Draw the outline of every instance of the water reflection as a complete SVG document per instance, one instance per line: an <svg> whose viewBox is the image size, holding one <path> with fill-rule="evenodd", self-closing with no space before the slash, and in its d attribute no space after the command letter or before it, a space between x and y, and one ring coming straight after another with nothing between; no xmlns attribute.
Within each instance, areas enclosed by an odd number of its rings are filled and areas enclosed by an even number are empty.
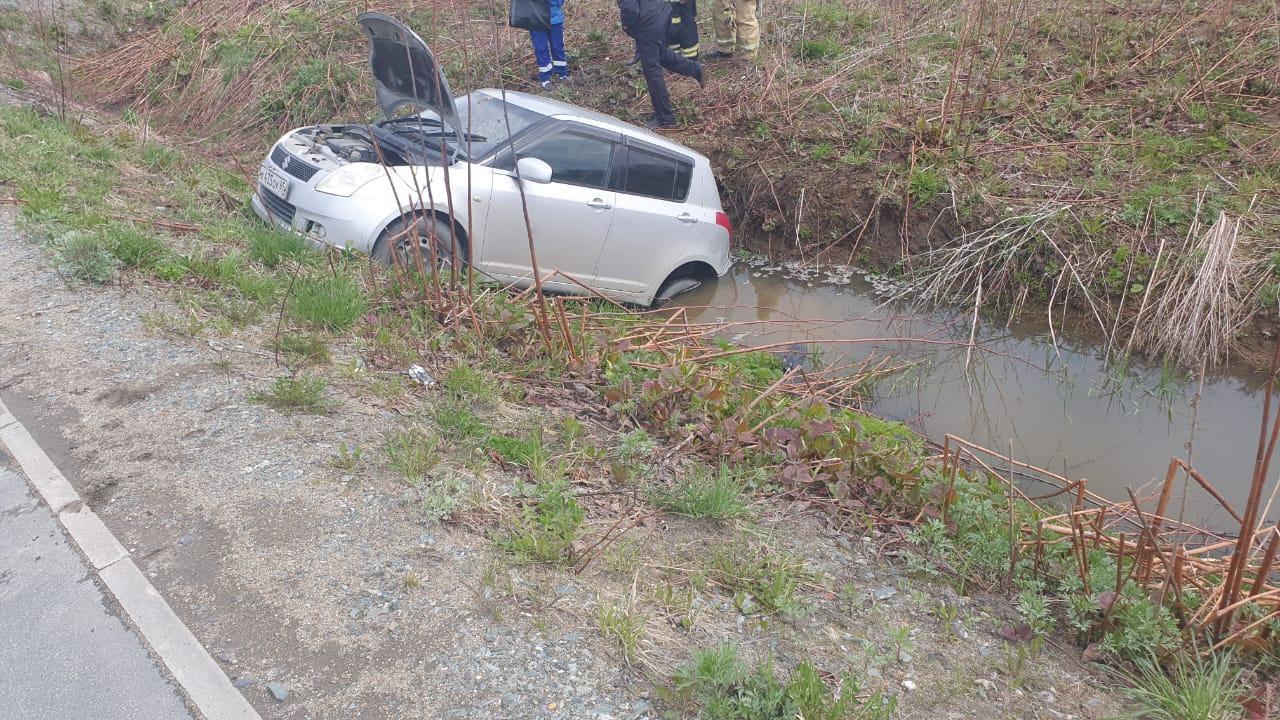
<svg viewBox="0 0 1280 720"><path fill-rule="evenodd" d="M759 345L786 342L819 343L824 362L847 363L888 354L911 367L879 385L872 411L907 422L936 440L949 432L1006 452L1012 447L1015 457L1068 476L1089 478L1091 491L1116 500L1126 499L1125 486L1150 490L1164 474L1170 455L1187 456L1197 384L1161 369L1135 362L1121 372L1103 363L1104 348L1085 334L1059 333L1056 350L1044 325L1024 320L1007 324L979 319L975 335L984 350L975 352L968 348L972 317L940 313L916 313L900 305L883 305L868 282L856 276L846 283L788 277L737 264L726 278L677 298L695 320L728 322L726 334L742 344ZM1252 470L1264 381L1259 373L1232 371L1206 379L1198 401L1193 463L1237 507L1243 506ZM1187 519L1213 526L1228 526L1230 519L1199 487L1188 493ZM864 342L875 338L920 338L929 343L896 340Z"/></svg>

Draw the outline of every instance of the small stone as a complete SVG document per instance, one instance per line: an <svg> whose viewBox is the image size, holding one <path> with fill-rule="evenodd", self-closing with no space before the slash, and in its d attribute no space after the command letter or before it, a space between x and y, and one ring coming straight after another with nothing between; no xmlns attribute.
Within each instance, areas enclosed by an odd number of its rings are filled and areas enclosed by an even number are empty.
<svg viewBox="0 0 1280 720"><path fill-rule="evenodd" d="M903 680L901 684L904 689L908 691L913 691L917 688L917 684L912 680Z"/></svg>
<svg viewBox="0 0 1280 720"><path fill-rule="evenodd" d="M178 538L177 543L182 546L185 546L189 544L193 541L193 534L189 532L184 533Z"/></svg>
<svg viewBox="0 0 1280 720"><path fill-rule="evenodd" d="M266 688L275 700L283 702L289 697L289 691L281 684L277 682L267 682Z"/></svg>
<svg viewBox="0 0 1280 720"><path fill-rule="evenodd" d="M893 587L886 586L876 589L873 594L876 601L883 601L893 597L897 594L897 590Z"/></svg>
<svg viewBox="0 0 1280 720"><path fill-rule="evenodd" d="M912 662L913 656L909 653L904 651L898 654L898 659L900 663L904 664L908 664Z"/></svg>
<svg viewBox="0 0 1280 720"><path fill-rule="evenodd" d="M253 686L256 682L252 679L248 678L238 678L232 682L233 687L237 689L244 689Z"/></svg>
<svg viewBox="0 0 1280 720"><path fill-rule="evenodd" d="M225 664L236 664L237 659L233 652L224 652L216 655L217 660Z"/></svg>

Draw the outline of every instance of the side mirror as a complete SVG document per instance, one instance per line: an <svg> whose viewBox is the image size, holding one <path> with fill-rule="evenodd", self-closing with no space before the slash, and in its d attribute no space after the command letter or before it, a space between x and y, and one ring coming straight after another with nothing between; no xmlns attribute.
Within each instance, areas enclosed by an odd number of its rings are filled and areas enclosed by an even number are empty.
<svg viewBox="0 0 1280 720"><path fill-rule="evenodd" d="M523 180L535 183L544 184L551 182L553 172L549 164L542 160L534 157L525 157L519 159L517 166L520 178Z"/></svg>

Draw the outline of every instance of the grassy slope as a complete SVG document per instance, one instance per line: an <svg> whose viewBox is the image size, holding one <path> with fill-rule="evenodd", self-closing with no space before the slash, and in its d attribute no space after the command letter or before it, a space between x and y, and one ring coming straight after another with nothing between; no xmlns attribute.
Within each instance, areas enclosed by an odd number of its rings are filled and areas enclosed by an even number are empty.
<svg viewBox="0 0 1280 720"><path fill-rule="evenodd" d="M717 160L727 203L751 246L776 253L924 274L951 258L928 250L965 243L1003 221L1034 232L948 269L942 289L965 295L981 275L986 301L1093 304L1104 318L1133 311L1149 284L1171 293L1185 290L1182 263L1199 261L1183 240L1199 216L1203 231L1221 211L1244 218L1244 283L1232 300L1262 311L1280 296L1271 255L1277 250L1277 104L1280 37L1274 3L1258 0L1229 3L1153 2L1123 4L1078 0L1038 3L937 0L907 5L876 0L783 0L765 5L766 48L757 64L719 67L705 96L684 80L672 82L687 127L677 137ZM173 13L152 33L79 65L80 88L98 99L127 106L166 127L224 140L248 162L282 129L312 121L370 115L361 39L351 18L366 2L327 0L313 3L267 2L246 14L221 12L223 3L206 1ZM530 61L526 38L502 26L500 7L382 1L373 4L407 19L437 50L455 87L529 84ZM568 41L579 58L576 81L556 94L632 120L647 112L642 83L620 65L631 56L610 1L584 0L570 8ZM703 40L711 40L705 9Z"/></svg>

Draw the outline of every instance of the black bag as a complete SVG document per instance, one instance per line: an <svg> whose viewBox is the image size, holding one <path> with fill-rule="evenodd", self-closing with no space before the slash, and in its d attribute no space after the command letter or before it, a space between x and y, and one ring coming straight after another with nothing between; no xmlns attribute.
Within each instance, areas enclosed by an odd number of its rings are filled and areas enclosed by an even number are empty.
<svg viewBox="0 0 1280 720"><path fill-rule="evenodd" d="M550 6L547 0L511 0L509 23L511 27L529 30L551 30Z"/></svg>

